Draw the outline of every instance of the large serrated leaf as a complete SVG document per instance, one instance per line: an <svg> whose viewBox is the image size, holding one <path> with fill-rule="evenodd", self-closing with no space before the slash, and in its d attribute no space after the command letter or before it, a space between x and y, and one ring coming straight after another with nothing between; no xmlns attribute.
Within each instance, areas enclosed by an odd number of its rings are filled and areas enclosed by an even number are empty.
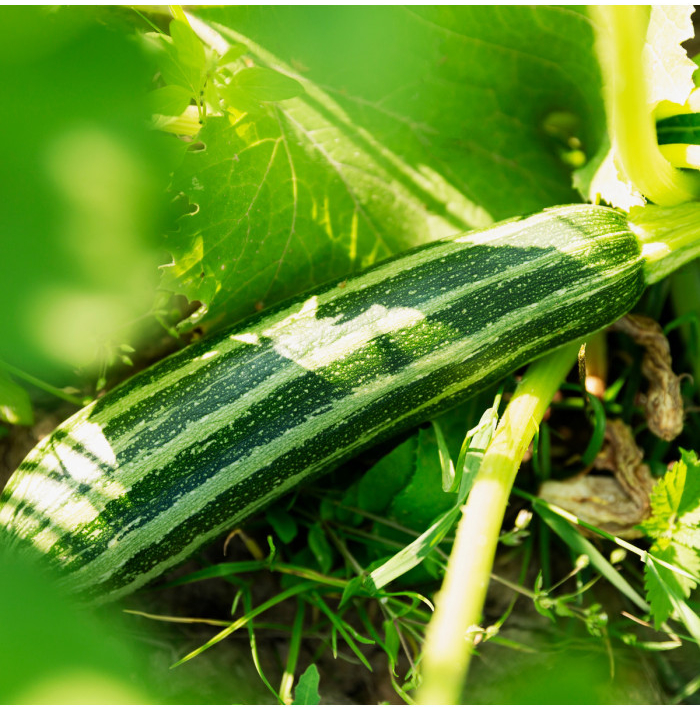
<svg viewBox="0 0 700 709"><path fill-rule="evenodd" d="M696 551L672 542L661 548L655 544L651 550L652 556L647 559L645 567L645 586L656 628L664 622L675 609L685 621L686 615L690 621L689 631L698 624L697 617L689 614L684 602L697 583L685 574L677 572L655 560L659 560L697 577L700 570L700 559Z"/></svg>
<svg viewBox="0 0 700 709"><path fill-rule="evenodd" d="M550 8L510 9L507 14L492 8L294 8L205 9L201 15L224 23L215 27L226 42L245 46L254 66L277 70L303 83L306 93L262 114L239 116L232 129L223 120L210 122L200 136L206 148L190 155L175 176L174 187L196 205L166 244L175 257L162 285L205 304L191 323L216 324L231 321L336 276L342 276L413 245L505 217L573 199L565 166L541 127L549 111L570 111L585 145L595 148L603 124L596 64L591 52L592 36L589 24L580 13Z"/></svg>
<svg viewBox="0 0 700 709"><path fill-rule="evenodd" d="M681 458L655 485L650 496L651 516L639 526L647 535L662 540L676 539L679 532L683 535L682 543L686 544L697 535L700 518L700 464L694 452L681 449Z"/></svg>

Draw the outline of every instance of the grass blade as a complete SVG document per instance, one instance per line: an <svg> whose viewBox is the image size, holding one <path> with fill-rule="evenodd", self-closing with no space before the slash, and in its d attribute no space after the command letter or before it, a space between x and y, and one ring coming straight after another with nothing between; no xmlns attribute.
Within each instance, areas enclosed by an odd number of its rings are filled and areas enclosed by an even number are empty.
<svg viewBox="0 0 700 709"><path fill-rule="evenodd" d="M643 611L648 612L650 608L646 602L604 556L568 522L537 500L533 500L533 505L536 511L545 522L577 555L584 554L589 558L591 563L601 575Z"/></svg>
<svg viewBox="0 0 700 709"><path fill-rule="evenodd" d="M225 629L216 635L204 644L175 663L170 667L172 669L192 659L227 637L234 632L247 624L255 617L279 603L291 597L295 596L308 590L315 586L315 582L305 582L296 585L267 600L249 613L246 614L232 623Z"/></svg>

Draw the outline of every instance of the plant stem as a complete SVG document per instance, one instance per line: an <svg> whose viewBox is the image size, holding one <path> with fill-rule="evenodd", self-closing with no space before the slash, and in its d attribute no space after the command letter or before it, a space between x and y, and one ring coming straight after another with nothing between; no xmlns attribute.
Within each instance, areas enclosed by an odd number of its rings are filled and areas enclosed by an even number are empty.
<svg viewBox="0 0 700 709"><path fill-rule="evenodd" d="M0 367L15 377L22 379L42 390L77 406L84 406L92 400L90 397L80 397L69 394L58 388L23 371L6 362L0 360Z"/></svg>
<svg viewBox="0 0 700 709"><path fill-rule="evenodd" d="M661 280L685 264L700 256L700 203L690 203L671 207L663 207L652 205L633 208L629 216L629 225L642 244L642 255L644 259L645 283L651 284Z"/></svg>
<svg viewBox="0 0 700 709"><path fill-rule="evenodd" d="M629 180L647 198L660 205L669 206L693 200L700 196L700 180L698 175L685 173L673 167L662 154L658 145L653 113L647 102L647 86L644 75L642 58L649 19L649 8L644 6L596 6L590 8L592 17L596 20L596 46L605 84L605 100L608 117L608 133L619 164Z"/></svg>
<svg viewBox="0 0 700 709"><path fill-rule="evenodd" d="M436 610L428 627L422 662L423 682L415 696L419 704L458 704L468 668L474 641L467 633L479 624L502 522L512 486L521 461L551 400L576 358L580 344L576 342L558 349L529 366L506 409L483 460L468 499L464 506L442 588L435 600Z"/></svg>
<svg viewBox="0 0 700 709"><path fill-rule="evenodd" d="M305 610L305 604L301 597L297 597L297 611L294 619L289 649L286 666L280 685L279 696L286 705L292 704L293 699L292 694L294 680L301 643Z"/></svg>

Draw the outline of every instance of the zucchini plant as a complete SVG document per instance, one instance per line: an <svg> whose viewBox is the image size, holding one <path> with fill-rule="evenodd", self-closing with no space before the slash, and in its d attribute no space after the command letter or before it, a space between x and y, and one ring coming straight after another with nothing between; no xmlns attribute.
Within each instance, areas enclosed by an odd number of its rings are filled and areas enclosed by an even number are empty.
<svg viewBox="0 0 700 709"><path fill-rule="evenodd" d="M444 488L466 505L424 648L420 703L458 703L515 474L541 420L583 343L637 306L644 292L699 256L700 188L686 125L684 143L659 146L656 133L682 113L695 126L692 82L677 42L653 34L680 11L615 8L568 14L554 8L520 11L488 25L491 9L463 10L456 20L447 10L374 11L404 24L406 46L428 47L403 70L427 77L418 107L407 84L392 100L378 99L394 81L402 46L383 48L390 61L361 89L341 61L324 63L326 48L302 44L304 11L278 10L300 33L286 48L263 21L265 11L205 10L193 17L175 6L171 15L131 13L129 18L151 70L150 131L130 148L153 139L152 154L171 171L166 193L176 224L160 242L172 260L163 265L158 298L143 306L145 315L191 343L114 387L106 387L115 360L127 366L143 344L134 330L100 335L97 394L54 387L21 368L22 361L3 351L0 406L8 423L29 423L32 407L12 376L85 405L41 441L21 463L0 496L2 545L42 556L60 571L64 586L95 603L117 600L143 587L292 490L453 407L533 361L507 404L482 461L466 443L455 467L438 436ZM483 74L501 100L490 135L479 115L478 83L464 90L465 123L448 120L430 102L432 87L467 80L469 61L440 60L437 53L472 46L446 30L450 22L466 28L476 17L484 46L508 45L540 79L532 104L503 101L513 88L503 76ZM698 569L660 546L667 533L649 522L646 533L658 540L646 568L651 613L658 626L677 618L700 641L700 622L685 601ZM357 583L344 586L343 604L359 593L374 593L425 558L446 534L457 514L454 507L394 560L374 571L358 569ZM82 198L91 173L76 187L55 165L76 150L70 121L65 132L39 151L72 209L66 224L96 224L105 199ZM514 137L514 162L539 188L522 191L511 175L497 191L499 161L484 156L478 137L496 151L503 114L509 127L540 123ZM673 46L672 63L681 76L659 90L647 58L655 42ZM582 60L548 74L559 51L552 26L580 42ZM65 337L51 372L90 364ZM361 10L326 10L332 26L351 27ZM108 139L89 136L100 155L113 155L118 133ZM173 316L166 293L185 295L193 305ZM130 173L115 157L111 164L125 196ZM111 312L104 297L85 323L98 322ZM567 181L572 170L580 196L594 204L579 204ZM534 44L524 46L511 32L519 25ZM600 96L597 63L602 67L607 125ZM468 181L471 173L493 176L493 182ZM301 50L317 73L306 76ZM309 593L330 619L328 605ZM289 676L279 696L289 699ZM671 600L660 608L660 588Z"/></svg>

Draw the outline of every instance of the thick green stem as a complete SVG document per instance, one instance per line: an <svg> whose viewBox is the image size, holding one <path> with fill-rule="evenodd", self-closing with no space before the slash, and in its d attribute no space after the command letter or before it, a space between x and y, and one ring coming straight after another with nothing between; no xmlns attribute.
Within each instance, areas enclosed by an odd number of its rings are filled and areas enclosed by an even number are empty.
<svg viewBox="0 0 700 709"><path fill-rule="evenodd" d="M642 244L642 252L645 262L645 280L647 284L652 284L662 279L690 261L700 257L700 203L690 203L669 208L649 205L632 209L629 216L630 227Z"/></svg>
<svg viewBox="0 0 700 709"><path fill-rule="evenodd" d="M479 624L504 514L517 470L551 400L576 358L580 342L562 347L530 365L506 409L483 460L466 504L462 507L462 516L442 587L436 599L436 609L428 628L422 662L423 682L416 696L418 704L455 704L459 702L474 643L474 634L468 632Z"/></svg>
<svg viewBox="0 0 700 709"><path fill-rule="evenodd" d="M700 176L682 172L671 165L661 153L657 141L653 112L647 102L647 87L642 69L642 58L649 19L649 8L645 6L596 6L591 8L591 15L596 21L597 40L596 45L604 80L609 135L619 164L627 177L644 196L659 205L670 206L693 200L700 196Z"/></svg>

